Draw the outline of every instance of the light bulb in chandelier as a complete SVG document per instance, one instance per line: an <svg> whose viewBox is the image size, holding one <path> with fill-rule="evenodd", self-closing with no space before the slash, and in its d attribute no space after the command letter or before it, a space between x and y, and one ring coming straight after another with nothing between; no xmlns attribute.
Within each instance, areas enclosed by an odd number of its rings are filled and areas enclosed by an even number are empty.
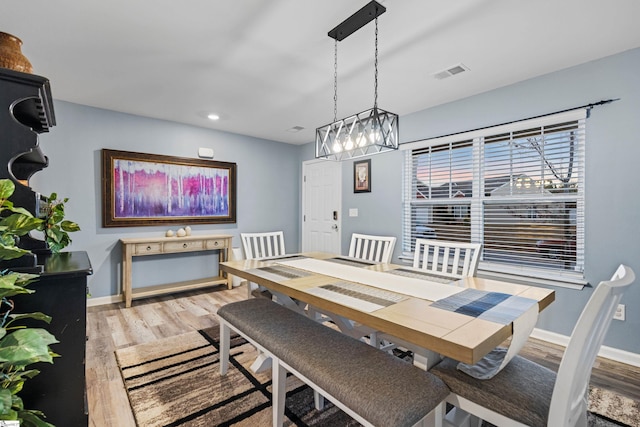
<svg viewBox="0 0 640 427"><path fill-rule="evenodd" d="M354 143L352 137L349 135L348 135L344 144L344 149L348 151L348 150L352 150L354 147Z"/></svg>
<svg viewBox="0 0 640 427"><path fill-rule="evenodd" d="M379 144L381 141L381 134L380 129L376 126L372 126L371 132L369 134L369 139L372 144Z"/></svg>
<svg viewBox="0 0 640 427"><path fill-rule="evenodd" d="M342 151L342 146L338 140L336 139L333 144L332 149L332 150L334 153L338 153Z"/></svg>
<svg viewBox="0 0 640 427"><path fill-rule="evenodd" d="M367 144L367 140L365 128L360 122L358 125L358 131L356 139L356 144L359 148L364 146Z"/></svg>

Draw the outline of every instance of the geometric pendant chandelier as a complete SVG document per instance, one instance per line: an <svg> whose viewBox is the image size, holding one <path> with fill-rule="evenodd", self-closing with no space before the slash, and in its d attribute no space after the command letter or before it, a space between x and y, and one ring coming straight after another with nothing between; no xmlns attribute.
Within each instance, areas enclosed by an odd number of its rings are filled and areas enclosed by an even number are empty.
<svg viewBox="0 0 640 427"><path fill-rule="evenodd" d="M386 8L375 1L371 2L330 31L328 35L335 40L334 47L334 121L316 129L316 158L326 159L339 161L356 158L398 149L398 115L378 108L377 103L378 79L378 16L385 12ZM374 100L373 108L339 120L337 118L337 43L362 27L375 19Z"/></svg>

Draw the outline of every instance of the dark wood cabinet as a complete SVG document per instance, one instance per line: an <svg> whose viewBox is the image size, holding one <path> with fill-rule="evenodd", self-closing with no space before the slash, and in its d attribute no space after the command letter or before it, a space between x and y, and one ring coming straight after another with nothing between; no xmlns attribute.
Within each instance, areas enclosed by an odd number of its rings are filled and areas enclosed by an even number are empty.
<svg viewBox="0 0 640 427"><path fill-rule="evenodd" d="M85 368L87 276L93 273L87 252L71 252L52 254L43 240L28 235L21 237L17 245L32 252L14 260L0 260L0 270L34 273L41 277L29 286L36 294L14 296L15 313L41 312L52 317L50 325L32 319L23 323L30 327L44 328L54 335L59 342L50 348L61 357L54 358L54 364L40 363L32 366L40 370L40 374L26 382L19 395L23 399L25 408L42 410L47 421L59 427L83 427L88 425L88 411L86 397ZM29 180L33 174L48 166L48 159L40 147L38 136L56 124L49 81L41 76L0 68L0 178L13 180L16 188L11 200L15 206L23 207L39 218L46 217L46 198L30 187Z"/></svg>
<svg viewBox="0 0 640 427"><path fill-rule="evenodd" d="M15 206L23 207L36 217L43 217L46 213L46 198L29 186L29 179L37 172L47 167L49 160L41 149L39 142L39 134L45 133L56 124L49 80L44 77L0 68L0 178L13 180L16 189L10 199ZM18 246L30 250L35 254L49 251L44 241L27 235L21 238ZM38 273L36 255L20 257L13 263L25 271L27 267L32 267L30 272ZM4 263L0 263L0 267L12 267Z"/></svg>
<svg viewBox="0 0 640 427"><path fill-rule="evenodd" d="M21 313L40 311L52 317L51 324L30 320L29 326L44 328L54 335L59 342L51 346L52 350L61 356L54 358L54 364L40 363L33 366L41 372L35 377L27 381L20 395L27 409L40 409L46 416L47 421L59 427L79 427L88 425L88 414L85 377L87 276L93 273L87 252L64 252L59 254L38 255L38 260L43 264L43 270L38 281L31 284L29 288L35 290L34 294L13 297L15 304L15 311Z"/></svg>

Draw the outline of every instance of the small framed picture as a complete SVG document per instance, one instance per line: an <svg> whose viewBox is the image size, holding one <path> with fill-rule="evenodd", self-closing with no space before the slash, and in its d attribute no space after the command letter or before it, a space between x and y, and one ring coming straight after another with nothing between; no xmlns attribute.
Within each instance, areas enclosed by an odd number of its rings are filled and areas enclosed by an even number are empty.
<svg viewBox="0 0 640 427"><path fill-rule="evenodd" d="M358 193L371 192L371 159L360 161L354 161L354 193Z"/></svg>

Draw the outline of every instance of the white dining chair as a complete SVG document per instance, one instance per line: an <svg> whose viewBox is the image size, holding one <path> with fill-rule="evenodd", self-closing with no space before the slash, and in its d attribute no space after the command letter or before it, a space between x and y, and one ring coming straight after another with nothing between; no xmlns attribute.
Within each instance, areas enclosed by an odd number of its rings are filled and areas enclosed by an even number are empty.
<svg viewBox="0 0 640 427"><path fill-rule="evenodd" d="M386 263L391 263L393 252L397 238L392 236L386 236L370 235L358 233L353 233L350 244L348 255L349 257L367 261ZM362 328L353 321L339 317L321 310L316 307L309 306L307 310L309 316L322 323L330 321L339 328L343 332L356 338L363 339L371 333L375 334L375 332L367 328Z"/></svg>
<svg viewBox="0 0 640 427"><path fill-rule="evenodd" d="M587 425L588 386L593 365L622 295L635 279L634 273L628 266L620 265L610 280L600 282L585 306L574 328L557 373L521 356L514 357L507 366L491 379L480 380L468 375L457 369L458 361L446 358L430 370L441 379L452 389L447 402L481 419L500 426L557 426L570 427Z"/></svg>
<svg viewBox="0 0 640 427"><path fill-rule="evenodd" d="M241 233L241 238L244 252L246 260L253 259L261 259L286 255L286 253L283 230L271 232ZM261 292L260 288L256 283L247 282L247 294L248 298L252 298L252 292L256 291Z"/></svg>
<svg viewBox="0 0 640 427"><path fill-rule="evenodd" d="M284 235L283 231L277 231L273 232L247 233L241 233L241 237L246 259L260 259L285 255L285 248Z"/></svg>
<svg viewBox="0 0 640 427"><path fill-rule="evenodd" d="M472 243L458 242L418 238L415 242L415 249L414 254L413 267L422 270L433 273L436 275L457 278L469 277L476 275L480 256L481 244L477 243Z"/></svg>
<svg viewBox="0 0 640 427"><path fill-rule="evenodd" d="M282 256L286 255L286 252L283 231L275 231L271 232L263 232L241 233L241 238L245 259L261 259ZM247 298L258 297L273 299L271 292L255 283L247 281ZM259 350L257 357L250 368L254 373L262 372L270 368L271 364L271 359Z"/></svg>
<svg viewBox="0 0 640 427"><path fill-rule="evenodd" d="M369 235L357 233L353 233L351 240L348 256L359 259L376 262L389 263L391 262L396 241L396 237L388 236Z"/></svg>
<svg viewBox="0 0 640 427"><path fill-rule="evenodd" d="M480 256L481 243L468 243L418 238L415 242L415 249L413 263L413 268L430 273L436 276L454 279L459 279L476 275ZM385 351L390 351L400 346L403 350L416 350L413 346L391 335L374 331L370 334L370 343ZM420 365L428 363L416 354L414 361Z"/></svg>

